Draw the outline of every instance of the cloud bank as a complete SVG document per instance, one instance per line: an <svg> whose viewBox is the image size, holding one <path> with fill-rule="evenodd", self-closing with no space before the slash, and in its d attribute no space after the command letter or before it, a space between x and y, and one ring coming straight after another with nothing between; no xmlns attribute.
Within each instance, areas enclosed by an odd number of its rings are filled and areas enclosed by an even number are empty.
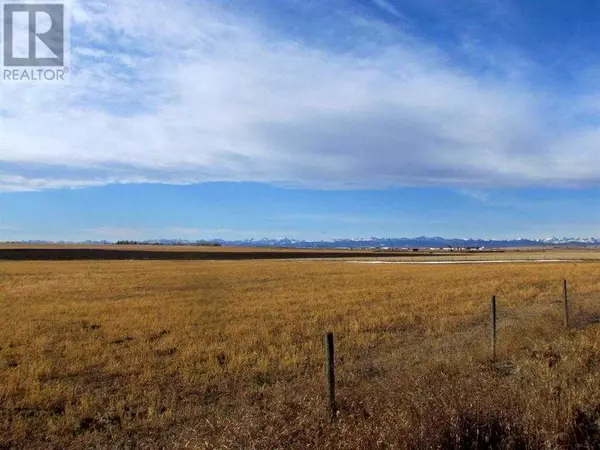
<svg viewBox="0 0 600 450"><path fill-rule="evenodd" d="M597 114L596 103L583 94L568 99L559 91L538 90L525 73L514 77L514 72L536 64L515 54L501 60L472 44L461 49L471 58L503 65L503 71L484 71L459 63L456 56L432 42L372 17L341 13L334 16L335 39L277 31L259 16L238 12L234 7L213 1L153 0L92 0L73 2L72 81L66 86L4 84L0 89L0 191L76 188L116 183L163 183L182 184L215 181L249 181L321 189L383 188L399 186L446 186L463 188L544 186L581 187L600 186L600 127L580 118ZM402 14L390 2L373 2L390 15Z"/></svg>

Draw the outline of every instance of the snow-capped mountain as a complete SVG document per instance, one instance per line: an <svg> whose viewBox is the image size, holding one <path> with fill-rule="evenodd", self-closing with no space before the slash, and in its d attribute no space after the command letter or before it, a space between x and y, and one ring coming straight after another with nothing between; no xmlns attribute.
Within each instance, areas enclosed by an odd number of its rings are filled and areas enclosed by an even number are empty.
<svg viewBox="0 0 600 450"><path fill-rule="evenodd" d="M421 236L414 238L381 238L377 237L365 238L354 238L310 241L298 240L284 238L280 239L240 240L233 241L223 240L215 240L214 242L224 245L281 247L320 248L356 248L361 247L384 248L429 248L458 247L482 247L493 248L551 246L589 246L600 245L600 238L583 238L557 237L542 239L514 239L506 240L469 238L465 239Z"/></svg>
<svg viewBox="0 0 600 450"><path fill-rule="evenodd" d="M269 238L234 240L218 239L196 240L170 239L161 239L141 241L120 241L116 244L182 245L211 245L284 248L343 248L347 249L356 248L415 248L474 247L479 248L483 247L490 248L559 246L600 246L600 237L555 237L540 239L530 239L524 238L503 240L497 239L455 238L431 237L422 236L414 238L393 238L381 237L359 238L341 238L330 240L301 240L286 238ZM107 240L97 241L71 242L75 244L83 244L90 245L99 244L103 245L110 244ZM49 241L28 241L19 243L39 244L50 243Z"/></svg>

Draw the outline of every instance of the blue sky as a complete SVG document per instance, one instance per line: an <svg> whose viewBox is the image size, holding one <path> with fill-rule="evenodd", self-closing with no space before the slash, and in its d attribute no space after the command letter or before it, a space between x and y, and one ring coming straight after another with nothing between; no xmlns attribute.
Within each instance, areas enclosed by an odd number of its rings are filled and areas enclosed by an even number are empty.
<svg viewBox="0 0 600 450"><path fill-rule="evenodd" d="M72 2L72 81L66 86L0 84L0 240L39 239L67 240L106 239L290 237L312 239L347 237L432 235L494 238L567 236L600 236L600 4L594 2L473 0L461 2L446 0L272 0L81 0Z"/></svg>
<svg viewBox="0 0 600 450"><path fill-rule="evenodd" d="M283 189L265 184L243 183L208 183L186 186L168 186L155 184L119 185L71 190L48 190L0 195L0 210L12 212L1 216L0 233L7 239L18 240L38 236L54 240L145 239L168 238L198 239L207 238L243 239L248 237L291 238L326 240L342 236L437 236L507 238L523 235L532 236L570 235L575 229L583 236L596 236L600 212L594 206L600 192L596 190L549 190L545 189L472 191L430 187L373 191Z"/></svg>

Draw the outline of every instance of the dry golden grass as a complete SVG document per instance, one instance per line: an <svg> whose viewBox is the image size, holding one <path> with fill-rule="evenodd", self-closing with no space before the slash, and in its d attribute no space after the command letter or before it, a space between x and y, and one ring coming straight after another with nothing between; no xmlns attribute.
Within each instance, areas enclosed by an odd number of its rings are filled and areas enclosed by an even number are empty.
<svg viewBox="0 0 600 450"><path fill-rule="evenodd" d="M549 248L487 249L483 251L455 252L436 250L421 249L417 252L408 250L354 249L306 249L298 248L207 246L147 245L91 245L69 244L40 244L0 243L0 261L3 256L1 252L11 250L61 251L65 253L88 250L116 251L125 253L132 252L148 252L148 259L152 259L152 253L158 252L167 253L187 253L245 255L249 258L252 253L266 253L275 256L282 253L304 255L308 257L325 258L332 254L339 255L348 254L347 259L352 259L353 255L360 254L363 259L365 255L371 254L373 259L385 259L402 261L455 260L534 260L538 259L547 260L593 260L600 261L600 248L596 247L568 248ZM73 255L72 259L77 260L77 255ZM24 255L23 260L31 259ZM96 259L104 259L99 255ZM52 256L45 259L53 260ZM111 257L106 259L115 259Z"/></svg>
<svg viewBox="0 0 600 450"><path fill-rule="evenodd" d="M449 448L558 448L600 445L600 325L600 263L464 265L456 266L357 265L339 261L151 262L0 262L0 448ZM324 419L322 334L330 330L336 334L339 417L331 425ZM494 365L487 360L489 296L498 295L500 360ZM569 279L574 309L572 330L563 330L561 319L561 279Z"/></svg>

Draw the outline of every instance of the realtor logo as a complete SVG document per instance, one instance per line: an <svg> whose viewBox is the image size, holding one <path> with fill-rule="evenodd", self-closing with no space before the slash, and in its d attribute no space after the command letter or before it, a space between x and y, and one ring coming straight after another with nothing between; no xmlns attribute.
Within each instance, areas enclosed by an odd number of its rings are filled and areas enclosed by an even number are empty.
<svg viewBox="0 0 600 450"><path fill-rule="evenodd" d="M68 37L69 25L65 4L46 0L42 2L29 0L24 2L2 2L2 81L36 82L41 81L64 81L69 70L66 64L68 53Z"/></svg>

